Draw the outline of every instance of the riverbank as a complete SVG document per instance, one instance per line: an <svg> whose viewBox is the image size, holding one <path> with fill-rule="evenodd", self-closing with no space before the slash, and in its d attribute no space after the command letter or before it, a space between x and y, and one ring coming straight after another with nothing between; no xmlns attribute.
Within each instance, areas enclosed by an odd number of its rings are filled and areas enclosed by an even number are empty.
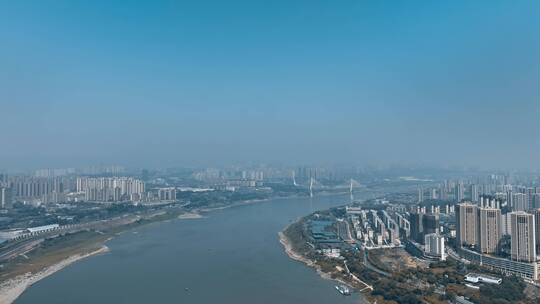
<svg viewBox="0 0 540 304"><path fill-rule="evenodd" d="M191 213L185 213L178 216L177 218L182 220L185 219L199 219L204 217L200 214L201 213L195 212Z"/></svg>
<svg viewBox="0 0 540 304"><path fill-rule="evenodd" d="M177 218L182 220L200 218L201 214L174 210L176 211L160 211L134 221L127 222L121 225L108 227L98 230L89 230L71 233L44 240L38 247L27 253L19 256L0 266L0 304L11 304L28 288L37 282L76 262L89 257L107 252L109 248L105 245L108 241L125 232L141 226Z"/></svg>
<svg viewBox="0 0 540 304"><path fill-rule="evenodd" d="M314 269L321 278L334 281L353 289L360 290L358 284L359 282L352 279L347 279L339 276L344 269L336 269L332 272L328 272L324 271L322 267L314 260L310 259L301 253L295 250L292 242L290 238L286 235L286 231L293 226L300 223L301 219L298 219L297 221L289 225L282 230L278 234L280 242L284 248L285 252L290 258L294 260L302 263ZM365 295L361 295L358 303L362 304L366 304L371 303L363 296Z"/></svg>
<svg viewBox="0 0 540 304"><path fill-rule="evenodd" d="M11 304L28 288L35 283L76 262L85 258L99 254L107 253L110 249L106 246L102 246L101 248L85 254L80 254L71 256L34 274L30 273L30 272L5 281L0 286L0 304Z"/></svg>

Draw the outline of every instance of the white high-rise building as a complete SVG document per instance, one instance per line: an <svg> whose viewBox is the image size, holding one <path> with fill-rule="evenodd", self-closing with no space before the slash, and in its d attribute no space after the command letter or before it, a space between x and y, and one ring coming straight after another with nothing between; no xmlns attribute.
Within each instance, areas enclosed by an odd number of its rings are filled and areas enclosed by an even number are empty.
<svg viewBox="0 0 540 304"><path fill-rule="evenodd" d="M470 191L471 193L471 201L474 202L478 202L479 198L479 195L478 186L472 183Z"/></svg>
<svg viewBox="0 0 540 304"><path fill-rule="evenodd" d="M11 189L9 188L4 187L0 187L0 208L4 209L10 207L11 203Z"/></svg>
<svg viewBox="0 0 540 304"><path fill-rule="evenodd" d="M460 182L456 184L454 190L454 197L457 202L461 202L464 198L464 185Z"/></svg>
<svg viewBox="0 0 540 304"><path fill-rule="evenodd" d="M513 200L512 210L515 211L525 211L529 209L529 202L528 195L523 193L515 193L514 192L512 202Z"/></svg>
<svg viewBox="0 0 540 304"><path fill-rule="evenodd" d="M430 198L434 200L434 199L438 199L437 193L437 189L436 188L432 188L430 191Z"/></svg>
<svg viewBox="0 0 540 304"><path fill-rule="evenodd" d="M429 256L437 257L441 260L445 260L446 258L445 247L445 242L444 237L436 233L431 233L433 234L426 234L424 238L425 242L424 251L425 254Z"/></svg>
<svg viewBox="0 0 540 304"><path fill-rule="evenodd" d="M505 214L502 214L501 217L501 234L504 235L511 235L511 214L509 213Z"/></svg>

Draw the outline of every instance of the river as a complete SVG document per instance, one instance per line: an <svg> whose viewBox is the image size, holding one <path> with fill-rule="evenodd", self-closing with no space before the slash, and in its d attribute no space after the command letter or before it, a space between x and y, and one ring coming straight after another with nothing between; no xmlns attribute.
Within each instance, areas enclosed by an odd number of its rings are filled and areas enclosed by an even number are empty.
<svg viewBox="0 0 540 304"><path fill-rule="evenodd" d="M321 278L313 269L288 258L279 242L278 234L287 224L304 215L348 202L349 196L334 195L309 198L297 198L275 199L254 204L214 211L199 219L177 220L151 224L126 232L107 243L111 251L103 255L95 256L76 263L35 284L20 296L16 304L38 303L42 304L81 303L227 303L362 303L362 298L358 294L348 297L341 296L334 288L335 283Z"/></svg>

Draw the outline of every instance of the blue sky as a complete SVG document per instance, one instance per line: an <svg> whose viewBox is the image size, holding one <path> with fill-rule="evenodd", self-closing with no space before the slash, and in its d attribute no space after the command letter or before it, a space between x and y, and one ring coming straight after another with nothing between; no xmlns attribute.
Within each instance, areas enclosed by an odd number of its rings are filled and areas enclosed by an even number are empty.
<svg viewBox="0 0 540 304"><path fill-rule="evenodd" d="M388 163L540 168L538 135L540 56L539 14L540 3L533 1L277 1L0 1L0 113L4 139L0 151L0 168L23 167L75 166L100 162L139 166L213 165L246 162L322 163L348 162L357 164Z"/></svg>

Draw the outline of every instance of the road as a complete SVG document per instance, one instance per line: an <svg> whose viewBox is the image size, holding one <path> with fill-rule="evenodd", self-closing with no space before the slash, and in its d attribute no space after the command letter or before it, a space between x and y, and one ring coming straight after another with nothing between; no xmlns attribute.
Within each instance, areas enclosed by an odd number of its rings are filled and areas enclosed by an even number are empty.
<svg viewBox="0 0 540 304"><path fill-rule="evenodd" d="M47 238L56 237L63 234L69 233L73 233L88 230L95 230L106 229L128 224L136 221L142 218L142 216L133 214L134 215L125 215L105 220L94 221L85 223L62 226L60 228L39 233L29 233L4 243L0 249L0 263L5 262L18 256L28 252L39 246L39 244ZM143 216L145 217L149 217L158 212L154 212Z"/></svg>
<svg viewBox="0 0 540 304"><path fill-rule="evenodd" d="M382 275L387 277L391 277L391 274L387 272L381 270L376 267L369 262L368 255L368 250L364 250L364 261L363 263L365 267Z"/></svg>

